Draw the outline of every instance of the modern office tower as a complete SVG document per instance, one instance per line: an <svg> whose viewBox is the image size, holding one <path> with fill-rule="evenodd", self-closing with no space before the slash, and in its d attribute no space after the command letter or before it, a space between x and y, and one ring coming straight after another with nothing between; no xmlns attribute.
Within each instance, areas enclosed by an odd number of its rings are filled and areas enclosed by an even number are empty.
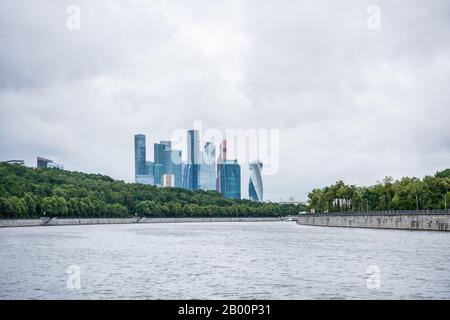
<svg viewBox="0 0 450 320"><path fill-rule="evenodd" d="M185 162L183 162L182 165L182 188L185 189L192 190L193 182L192 171L192 164Z"/></svg>
<svg viewBox="0 0 450 320"><path fill-rule="evenodd" d="M153 176L154 174L154 165L153 161L146 161L146 175L148 175Z"/></svg>
<svg viewBox="0 0 450 320"><path fill-rule="evenodd" d="M221 176L220 169L219 164L221 164L225 161L227 160L227 144L226 140L223 140L220 145L220 153L217 162L216 181L216 191L220 193L221 193Z"/></svg>
<svg viewBox="0 0 450 320"><path fill-rule="evenodd" d="M151 161L146 161L146 170L145 175L140 175L136 177L136 182L139 183L143 184L154 185L155 184L154 179L154 163Z"/></svg>
<svg viewBox="0 0 450 320"><path fill-rule="evenodd" d="M174 186L178 188L182 188L183 187L182 172L182 151L180 150L176 150L172 149L170 153L171 154L170 165L170 173L173 174L175 180L174 182Z"/></svg>
<svg viewBox="0 0 450 320"><path fill-rule="evenodd" d="M205 190L205 191L210 190L216 190L216 158L215 145L211 142L207 142L204 147L204 150L202 154L202 162L200 165L199 175L198 182L198 189Z"/></svg>
<svg viewBox="0 0 450 320"><path fill-rule="evenodd" d="M263 199L263 183L261 174L263 165L261 162L257 161L255 162L250 162L249 165L250 174L249 181L249 198L252 200L261 202Z"/></svg>
<svg viewBox="0 0 450 320"><path fill-rule="evenodd" d="M162 186L165 187L175 187L175 178L173 174L164 174L162 177Z"/></svg>
<svg viewBox="0 0 450 320"><path fill-rule="evenodd" d="M137 176L144 176L147 174L146 161L146 136L142 134L138 134L134 136L135 158L135 177L136 183L138 183L137 178Z"/></svg>
<svg viewBox="0 0 450 320"><path fill-rule="evenodd" d="M37 157L37 167L38 169L47 168L47 164L53 162L52 160L39 157Z"/></svg>
<svg viewBox="0 0 450 320"><path fill-rule="evenodd" d="M177 150L171 149L171 141L162 141L159 143L154 143L154 170L155 184L161 186L163 183L162 179L164 174L174 174L174 182L176 187L182 187L182 176L181 159L182 155L181 150Z"/></svg>
<svg viewBox="0 0 450 320"><path fill-rule="evenodd" d="M160 186L162 185L162 176L164 173L164 155L165 145L164 145L160 143L155 143L154 146L154 181L155 185Z"/></svg>
<svg viewBox="0 0 450 320"><path fill-rule="evenodd" d="M200 143L199 130L188 130L187 135L187 152L188 172L186 178L186 183L187 189L192 190L198 190L198 179L199 167L201 162Z"/></svg>
<svg viewBox="0 0 450 320"><path fill-rule="evenodd" d="M161 186L162 184L162 176L164 173L164 166L163 164L154 162L154 184L157 186Z"/></svg>
<svg viewBox="0 0 450 320"><path fill-rule="evenodd" d="M236 160L221 160L221 162L218 166L218 171L219 175L218 180L220 184L219 189L220 191L225 197L235 199L241 199L241 173L240 166Z"/></svg>
<svg viewBox="0 0 450 320"><path fill-rule="evenodd" d="M187 177L188 175L188 167L187 162L183 161L181 165L182 183L182 187L183 189L187 189L187 185L188 181Z"/></svg>
<svg viewBox="0 0 450 320"><path fill-rule="evenodd" d="M190 190L197 190L198 188L198 165L196 165L188 163L184 163L182 166L182 174L183 184L182 188Z"/></svg>
<svg viewBox="0 0 450 320"><path fill-rule="evenodd" d="M187 135L187 151L188 163L195 164L200 164L201 159L200 148L200 144L199 131L197 130L188 130Z"/></svg>

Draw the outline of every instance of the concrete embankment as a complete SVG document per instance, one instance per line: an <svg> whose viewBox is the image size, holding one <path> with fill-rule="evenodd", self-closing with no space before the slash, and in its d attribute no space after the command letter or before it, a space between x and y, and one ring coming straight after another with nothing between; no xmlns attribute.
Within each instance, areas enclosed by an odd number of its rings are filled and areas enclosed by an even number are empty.
<svg viewBox="0 0 450 320"><path fill-rule="evenodd" d="M280 218L260 217L230 217L192 218L123 218L84 218L76 219L52 218L44 217L40 219L8 219L0 220L0 227L20 227L43 226L79 225L108 224L159 223L175 223L220 222L259 222L280 221Z"/></svg>
<svg viewBox="0 0 450 320"><path fill-rule="evenodd" d="M450 211L425 211L397 212L392 212L346 213L303 214L298 216L297 224L302 225L340 227L365 228L391 229L414 230L445 231L450 231Z"/></svg>

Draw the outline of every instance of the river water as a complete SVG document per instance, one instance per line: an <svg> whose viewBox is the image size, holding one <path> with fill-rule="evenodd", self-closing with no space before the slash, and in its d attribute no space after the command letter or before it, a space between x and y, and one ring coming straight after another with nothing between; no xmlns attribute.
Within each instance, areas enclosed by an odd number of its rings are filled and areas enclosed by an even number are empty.
<svg viewBox="0 0 450 320"><path fill-rule="evenodd" d="M381 299L450 299L450 233L409 231L336 228L300 226L293 222L244 222L240 223L192 223L37 227L0 229L0 299Z"/></svg>

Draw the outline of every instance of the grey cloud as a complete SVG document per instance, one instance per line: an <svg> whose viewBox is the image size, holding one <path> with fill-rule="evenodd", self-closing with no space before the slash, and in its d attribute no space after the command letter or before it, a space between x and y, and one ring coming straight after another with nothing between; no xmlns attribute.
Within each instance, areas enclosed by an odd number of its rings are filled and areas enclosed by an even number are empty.
<svg viewBox="0 0 450 320"><path fill-rule="evenodd" d="M205 128L278 128L282 134L279 175L265 177L265 195L271 199L293 196L303 199L311 188L342 179L351 183L370 184L386 175L395 176L429 174L450 165L449 98L450 71L449 56L450 6L447 1L378 1L382 16L382 30L372 32L366 28L366 8L373 2L351 0L340 2L322 0L314 2L281 0L277 1L113 1L105 2L83 1L5 1L0 4L0 159L24 158L30 166L37 155L52 157L65 164L68 169L103 173L132 182L133 172L133 133L146 132L150 142L170 137L172 129L192 127L194 120L202 120ZM66 6L76 4L82 8L82 27L78 32L66 29ZM242 188L245 195L248 175L244 174Z"/></svg>

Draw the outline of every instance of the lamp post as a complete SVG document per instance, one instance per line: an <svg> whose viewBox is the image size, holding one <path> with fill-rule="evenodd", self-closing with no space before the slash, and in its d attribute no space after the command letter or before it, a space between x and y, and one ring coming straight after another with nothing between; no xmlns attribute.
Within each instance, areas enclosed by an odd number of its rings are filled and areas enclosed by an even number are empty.
<svg viewBox="0 0 450 320"><path fill-rule="evenodd" d="M444 200L445 205L445 209L447 212L447 197L449 189L447 186Z"/></svg>

